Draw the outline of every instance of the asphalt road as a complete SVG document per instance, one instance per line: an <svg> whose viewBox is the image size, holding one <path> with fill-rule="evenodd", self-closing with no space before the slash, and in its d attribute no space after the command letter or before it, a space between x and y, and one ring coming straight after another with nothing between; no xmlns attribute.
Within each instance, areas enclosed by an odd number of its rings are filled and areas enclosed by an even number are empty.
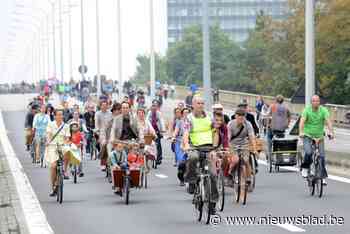
<svg viewBox="0 0 350 234"><path fill-rule="evenodd" d="M288 233L292 230L297 231L304 230L308 233L350 233L350 205L349 201L350 189L350 184L328 180L328 185L325 190L325 196L321 199L309 196L306 187L306 183L298 173L283 170L279 173L268 174L265 166L260 165L260 171L257 178L257 186L255 191L248 195L248 204L245 206L233 204L233 195L231 189L227 189L225 211L220 214L222 218L232 216L251 217L288 216L296 217L304 215L311 215L315 216L332 215L344 218L344 225L323 226L299 225L292 226L262 225L228 225L224 222L214 227L198 223L194 219L190 195L185 192L184 188L179 186L176 177L176 171L173 165L173 158L168 145L164 147L165 151L165 160L159 169L152 171L149 179L150 187L146 190L131 190L131 204L127 207L120 198L112 193L110 184L108 184L96 161L84 160L86 177L79 179L78 184L73 184L71 180L65 181L64 200L62 205L57 204L54 198L48 197L49 189L48 170L32 164L28 154L24 147L24 133L23 128L24 112L18 111L3 112L5 123L11 143L28 176L50 225L57 234L83 233L88 234L133 233L171 234L186 233Z"/></svg>

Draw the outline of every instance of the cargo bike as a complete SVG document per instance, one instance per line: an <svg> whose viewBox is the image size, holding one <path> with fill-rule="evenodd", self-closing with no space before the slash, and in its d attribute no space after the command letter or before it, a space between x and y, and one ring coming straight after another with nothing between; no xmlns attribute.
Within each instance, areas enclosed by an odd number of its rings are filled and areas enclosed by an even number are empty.
<svg viewBox="0 0 350 234"><path fill-rule="evenodd" d="M109 168L112 179L113 184L112 189L119 189L119 192L114 192L122 197L126 205L130 204L129 203L130 197L130 193L131 189L135 188L139 189L148 187L148 178L147 178L149 170L147 164L146 166L147 157L144 151L144 144L137 143L136 141L124 141L118 140L114 142L113 141L113 145L122 145L123 149L126 153L127 157L121 164L119 168L115 168L111 165L111 161L109 158Z"/></svg>
<svg viewBox="0 0 350 234"><path fill-rule="evenodd" d="M268 155L267 159L268 163L268 169L269 173L272 173L272 171L278 172L279 171L281 166L296 166L298 163L298 155L299 157L298 148L298 143L299 139L297 136L287 135L281 132L282 133L275 133L272 139L272 144L271 151Z"/></svg>

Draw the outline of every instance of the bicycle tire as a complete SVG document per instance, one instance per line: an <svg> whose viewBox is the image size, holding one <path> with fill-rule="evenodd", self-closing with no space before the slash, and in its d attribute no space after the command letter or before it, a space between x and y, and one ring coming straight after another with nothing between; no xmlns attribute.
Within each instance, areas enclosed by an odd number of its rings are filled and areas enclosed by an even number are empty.
<svg viewBox="0 0 350 234"><path fill-rule="evenodd" d="M202 220L203 212L203 203L200 188L198 184L197 184L195 189L194 196L193 201L194 199L194 207L195 217L198 222L200 222Z"/></svg>
<svg viewBox="0 0 350 234"><path fill-rule="evenodd" d="M243 189L243 199L242 204L245 205L246 205L247 199L248 189L247 178L244 177L242 173L241 172L241 177L242 177L241 181L243 181L243 188L241 188L241 190ZM243 165L244 167L244 164Z"/></svg>
<svg viewBox="0 0 350 234"><path fill-rule="evenodd" d="M315 185L314 180L315 179L311 178L306 179L308 180L308 187L310 196L313 196L315 191Z"/></svg>
<svg viewBox="0 0 350 234"><path fill-rule="evenodd" d="M225 192L224 179L222 170L219 171L217 182L218 180L218 186L217 184L219 195L219 199L217 205L218 205L218 209L221 213L224 209L225 201Z"/></svg>
<svg viewBox="0 0 350 234"><path fill-rule="evenodd" d="M60 196L59 199L59 203L62 204L63 200L63 177L61 175L60 183L59 192Z"/></svg>
<svg viewBox="0 0 350 234"><path fill-rule="evenodd" d="M129 203L130 184L130 179L127 175L125 178L124 191L125 204L128 205Z"/></svg>
<svg viewBox="0 0 350 234"><path fill-rule="evenodd" d="M211 202L211 181L210 177L205 177L206 179L204 185L204 189L206 198L204 203L203 204L203 210L205 209L204 213L205 215L205 220L204 218L205 224L209 224L210 223L210 219L212 211Z"/></svg>
<svg viewBox="0 0 350 234"><path fill-rule="evenodd" d="M319 159L318 157L318 162L316 168L317 168L316 172L317 178L315 182L315 187L317 196L320 198L322 197L324 188L322 179L320 175L321 168L321 164L319 160Z"/></svg>
<svg viewBox="0 0 350 234"><path fill-rule="evenodd" d="M256 178L256 170L254 156L255 155L251 154L249 160L249 162L251 166L251 183L249 187L248 186L248 191L252 193L255 188Z"/></svg>
<svg viewBox="0 0 350 234"><path fill-rule="evenodd" d="M240 199L241 187L241 181L240 174L241 174L240 170L241 166L240 167L241 162L239 160L239 164L234 174L233 180L234 188L234 202L238 203Z"/></svg>
<svg viewBox="0 0 350 234"><path fill-rule="evenodd" d="M78 167L74 166L73 171L73 181L75 185L77 182L77 168Z"/></svg>
<svg viewBox="0 0 350 234"><path fill-rule="evenodd" d="M144 184L146 190L148 188L148 184L147 173L146 174L144 170L143 174L144 172Z"/></svg>

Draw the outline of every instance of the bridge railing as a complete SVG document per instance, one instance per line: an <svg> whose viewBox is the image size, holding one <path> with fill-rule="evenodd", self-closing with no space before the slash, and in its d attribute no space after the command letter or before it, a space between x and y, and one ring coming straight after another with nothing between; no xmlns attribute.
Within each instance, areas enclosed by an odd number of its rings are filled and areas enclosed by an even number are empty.
<svg viewBox="0 0 350 234"><path fill-rule="evenodd" d="M242 100L246 100L250 107L254 107L257 99L259 95L247 93L221 90L219 92L219 97L220 103L224 105L226 109L227 107L232 109L236 107ZM350 120L346 119L346 115L350 110L350 106L330 104L325 105L330 112L331 118L336 125L346 126L350 127ZM286 98L285 102L290 110L294 115L300 115L304 108L304 104L299 104L291 103L291 99ZM184 99L188 93L188 87L180 86L176 86L176 94L178 99ZM269 96L263 96L265 101L268 103L272 103L275 97ZM199 91L201 92L204 90L200 88Z"/></svg>

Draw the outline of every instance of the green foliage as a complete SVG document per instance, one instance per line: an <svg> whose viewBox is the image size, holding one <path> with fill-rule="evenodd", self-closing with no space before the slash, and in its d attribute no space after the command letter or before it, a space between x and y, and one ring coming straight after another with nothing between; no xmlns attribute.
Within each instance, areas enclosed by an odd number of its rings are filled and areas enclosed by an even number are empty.
<svg viewBox="0 0 350 234"><path fill-rule="evenodd" d="M257 16L255 29L250 32L249 37L243 45L238 45L217 25L212 26L210 30L211 74L213 86L221 89L269 95L282 94L290 98L304 80L305 72L305 32L304 1L296 0L289 0L289 6L290 14L284 21L274 20L260 11ZM324 1L324 3L316 6L316 76L320 88L319 92L331 103L350 104L350 80L347 76L350 72L350 13L350 0L338 0L336 1ZM202 85L202 32L199 24L186 28L182 39L169 48L165 57L156 56L157 72L157 80L166 81L170 83L175 82L180 85L188 85L192 83ZM135 79L144 82L149 80L149 57L141 54L137 59L139 64Z"/></svg>

